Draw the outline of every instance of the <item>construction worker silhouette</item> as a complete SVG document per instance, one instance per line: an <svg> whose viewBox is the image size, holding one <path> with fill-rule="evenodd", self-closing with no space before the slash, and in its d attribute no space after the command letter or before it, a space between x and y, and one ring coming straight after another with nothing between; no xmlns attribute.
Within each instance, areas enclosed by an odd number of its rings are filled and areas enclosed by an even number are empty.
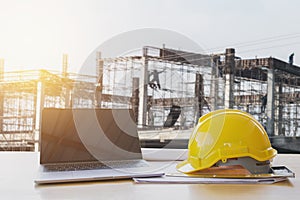
<svg viewBox="0 0 300 200"><path fill-rule="evenodd" d="M161 89L159 78L159 74L165 71L165 70L158 72L157 70L153 70L154 71L149 74L149 77L152 76L153 76L150 82L149 81L149 86L153 89Z"/></svg>
<svg viewBox="0 0 300 200"><path fill-rule="evenodd" d="M265 110L267 103L267 94L265 94L261 99L262 104L261 107L261 112L264 113L265 111Z"/></svg>

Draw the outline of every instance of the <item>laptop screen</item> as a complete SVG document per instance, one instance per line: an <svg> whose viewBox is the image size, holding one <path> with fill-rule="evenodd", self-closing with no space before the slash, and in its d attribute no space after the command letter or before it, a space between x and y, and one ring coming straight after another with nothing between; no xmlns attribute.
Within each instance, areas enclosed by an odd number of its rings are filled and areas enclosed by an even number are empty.
<svg viewBox="0 0 300 200"><path fill-rule="evenodd" d="M45 108L42 113L42 119L40 141L40 164L55 163L74 162L120 160L141 159L142 157L136 124L135 124L132 110L128 109L67 109Z"/></svg>

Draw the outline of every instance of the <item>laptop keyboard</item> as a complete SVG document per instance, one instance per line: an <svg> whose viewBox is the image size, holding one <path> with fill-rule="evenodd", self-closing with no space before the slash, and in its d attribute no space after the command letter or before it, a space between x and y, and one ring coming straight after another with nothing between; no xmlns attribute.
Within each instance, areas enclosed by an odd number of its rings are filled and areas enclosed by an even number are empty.
<svg viewBox="0 0 300 200"><path fill-rule="evenodd" d="M106 161L105 164L100 162L91 162L77 163L79 162L73 163L66 163L54 164L50 164L44 165L44 171L49 171L47 172L54 171L72 171L83 170L102 169L121 168L128 168L145 167L149 165L143 160L127 160L125 161Z"/></svg>

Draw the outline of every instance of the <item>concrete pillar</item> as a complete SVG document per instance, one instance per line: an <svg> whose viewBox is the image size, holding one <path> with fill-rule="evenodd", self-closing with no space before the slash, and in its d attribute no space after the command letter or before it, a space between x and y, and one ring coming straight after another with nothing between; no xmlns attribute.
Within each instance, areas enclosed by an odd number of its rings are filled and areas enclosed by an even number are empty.
<svg viewBox="0 0 300 200"><path fill-rule="evenodd" d="M147 47L144 47L143 50L143 65L141 69L141 74L140 83L139 90L140 88L139 97L139 109L138 114L139 112L138 119L138 124L139 126L148 125L146 124L147 108L148 90L149 77L148 72L148 56L147 58L148 51Z"/></svg>
<svg viewBox="0 0 300 200"><path fill-rule="evenodd" d="M211 58L211 69L212 67L211 74L211 79L210 96L210 108L212 111L217 109L218 99L219 84L218 77L218 64L220 57L221 56L217 56L213 55Z"/></svg>
<svg viewBox="0 0 300 200"><path fill-rule="evenodd" d="M201 117L203 113L202 113L204 102L204 92L203 79L202 75L197 73L196 75L195 88L195 96L197 100L197 104L196 106L198 110L197 115L197 119L198 121L199 117Z"/></svg>
<svg viewBox="0 0 300 200"><path fill-rule="evenodd" d="M65 108L70 108L72 104L71 99L72 98L71 95L72 94L71 91L70 86L68 84L68 56L67 54L63 54L62 67L62 75L64 79L65 83L64 84L65 91L64 95L65 101L64 100Z"/></svg>
<svg viewBox="0 0 300 200"><path fill-rule="evenodd" d="M139 78L133 78L132 83L132 102L131 102L134 115L135 121L137 123L138 123L139 101Z"/></svg>
<svg viewBox="0 0 300 200"><path fill-rule="evenodd" d="M282 101L282 97L281 97L283 93L282 87L282 83L281 82L278 86L277 90L276 90L278 94L279 97L278 108L276 115L277 116L278 116L277 128L274 127L274 131L274 135L276 135L275 133L277 133L277 135L283 134L285 134L284 130L283 127L284 129L283 122L283 104L284 102Z"/></svg>
<svg viewBox="0 0 300 200"><path fill-rule="evenodd" d="M95 94L95 103L96 107L101 107L102 100L103 82L103 70L104 62L102 58L101 60L101 52L97 52L96 58L97 70L96 68L97 80L98 78L97 83Z"/></svg>
<svg viewBox="0 0 300 200"><path fill-rule="evenodd" d="M234 97L233 93L234 85L234 80L235 62L235 49L229 48L231 49L226 49L225 60L225 83L224 106L226 108L233 108L234 104Z"/></svg>
<svg viewBox="0 0 300 200"><path fill-rule="evenodd" d="M43 77L42 72L41 70L40 79L37 83L36 89L36 102L35 107L36 105L35 112L35 133L34 137L35 141L39 141L41 134L41 129L42 115L42 111L44 107L44 96L45 98L44 89L44 82L42 81ZM35 143L35 152L39 151L40 145L39 143Z"/></svg>
<svg viewBox="0 0 300 200"><path fill-rule="evenodd" d="M274 135L274 107L275 93L274 95L275 89L275 75L274 70L272 64L272 62L270 62L270 64L267 75L267 103L266 107L267 119L267 125L266 130L267 128L267 132L270 136Z"/></svg>
<svg viewBox="0 0 300 200"><path fill-rule="evenodd" d="M67 77L68 67L68 55L67 54L63 54L62 67L62 73L63 77Z"/></svg>

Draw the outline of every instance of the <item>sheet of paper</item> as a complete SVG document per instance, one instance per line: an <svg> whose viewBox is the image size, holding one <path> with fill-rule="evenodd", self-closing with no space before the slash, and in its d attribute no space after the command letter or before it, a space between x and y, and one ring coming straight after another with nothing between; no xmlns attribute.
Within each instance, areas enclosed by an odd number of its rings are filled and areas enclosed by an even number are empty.
<svg viewBox="0 0 300 200"><path fill-rule="evenodd" d="M201 178L181 177L176 177L162 176L164 177L150 178L134 178L135 183L143 183L164 184L272 184L278 182L287 180L287 178L279 178L249 179L242 179L222 178Z"/></svg>

